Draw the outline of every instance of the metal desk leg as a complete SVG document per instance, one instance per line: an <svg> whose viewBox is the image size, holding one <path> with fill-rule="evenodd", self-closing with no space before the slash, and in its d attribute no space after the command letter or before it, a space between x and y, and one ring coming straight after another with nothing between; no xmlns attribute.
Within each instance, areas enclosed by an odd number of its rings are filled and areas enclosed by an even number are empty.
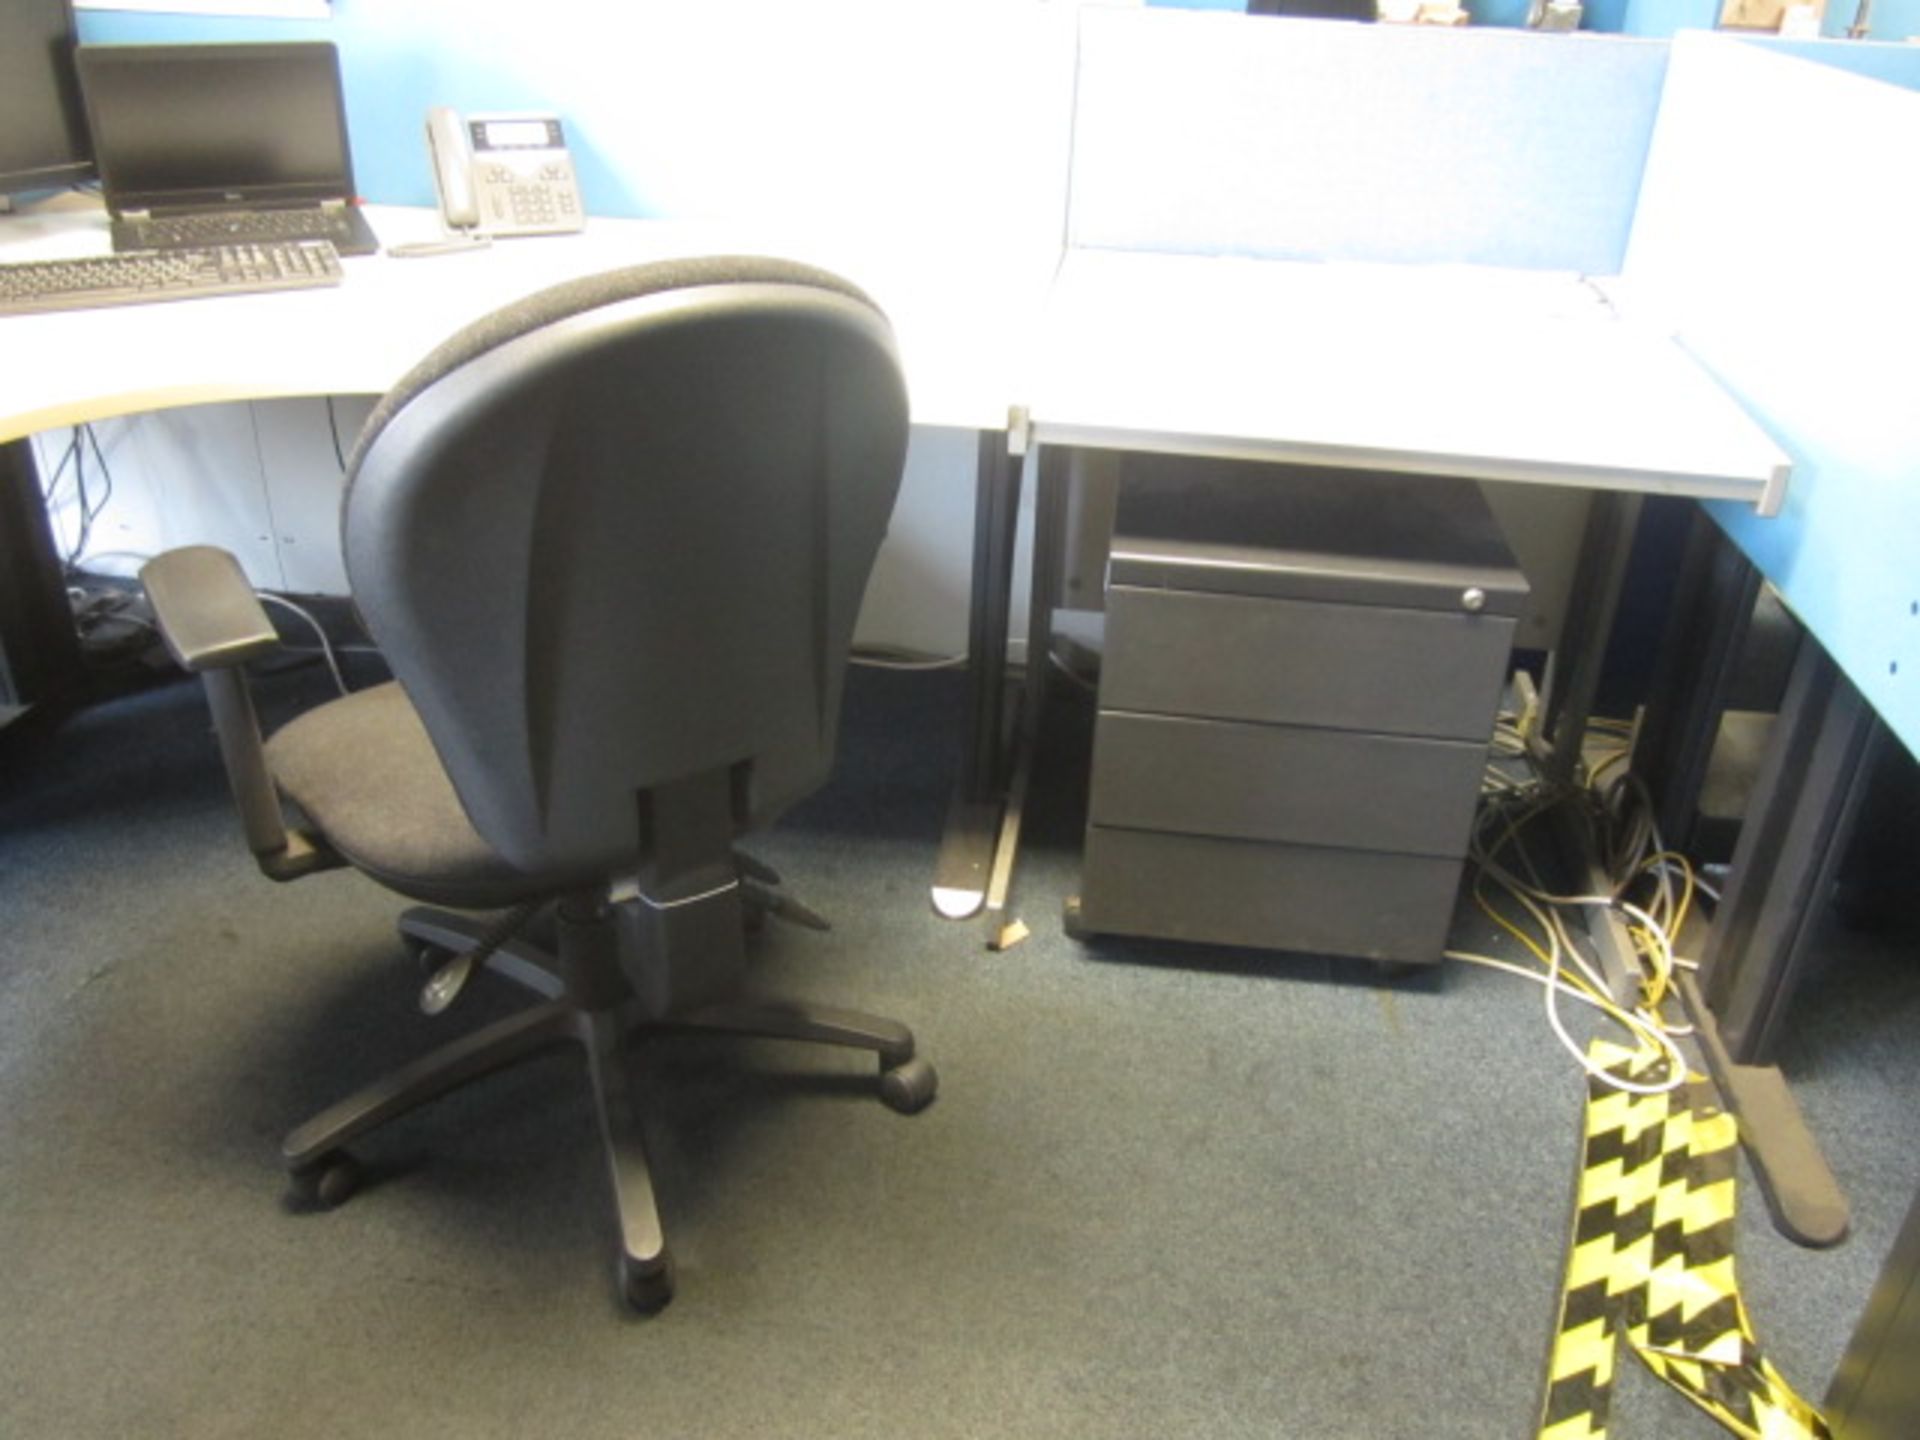
<svg viewBox="0 0 1920 1440"><path fill-rule="evenodd" d="M19 440L0 445L0 725L15 717L31 705L77 690L82 673L79 646L29 441Z"/></svg>
<svg viewBox="0 0 1920 1440"><path fill-rule="evenodd" d="M1674 849L1688 852L1716 739L1760 591L1760 573L1703 511L1694 510L1669 623L1645 711L1635 732L1631 768L1654 796L1656 824L1664 841Z"/></svg>
<svg viewBox="0 0 1920 1440"><path fill-rule="evenodd" d="M1573 779L1599 684L1641 508L1641 496L1629 492L1599 491L1592 496L1560 641L1552 657L1546 685L1544 731L1550 749L1543 758L1550 780Z"/></svg>
<svg viewBox="0 0 1920 1440"><path fill-rule="evenodd" d="M1896 1440L1920 1433L1920 1370L1912 1361L1920 1351L1920 1198L1916 1198L1893 1248L1883 1266L1865 1310L1836 1373L1827 1398L1827 1417L1838 1440Z"/></svg>
<svg viewBox="0 0 1920 1440"><path fill-rule="evenodd" d="M1853 819L1885 731L1870 707L1813 638L1805 635L1742 827L1728 883L1702 955L1699 984L1684 988L1721 1090L1741 1122L1743 1138L1777 1229L1802 1244L1825 1247L1844 1239L1849 1225L1848 1206L1778 1069L1766 1063L1807 962L1812 938L1828 905Z"/></svg>
<svg viewBox="0 0 1920 1440"><path fill-rule="evenodd" d="M1679 988L1721 1096L1740 1122L1742 1139L1774 1222L1782 1233L1805 1245L1829 1245L1844 1237L1848 1224L1847 1205L1778 1069L1753 1062L1761 1052L1745 1039L1746 1021L1723 1032L1724 1003L1754 927L1749 909L1765 904L1779 877L1779 844L1762 838L1784 822L1763 814L1790 797L1781 791L1770 800L1757 797L1741 836L1732 884L1708 939L1708 958L1703 960L1702 983L1682 978ZM1695 518L1652 693L1636 735L1632 767L1654 795L1662 838L1673 847L1685 849L1732 678L1758 595L1760 576L1704 513ZM1808 743L1804 738L1785 752L1778 747L1794 724L1783 714L1760 792L1773 792L1782 768L1800 764ZM1810 702L1813 672L1797 672L1793 695L1807 694L1810 700L1790 702L1790 714ZM1758 969L1778 970L1785 959L1760 963L1748 984L1758 984ZM1803 845L1801 864L1815 858Z"/></svg>
<svg viewBox="0 0 1920 1440"><path fill-rule="evenodd" d="M1011 943L1007 912L1026 801L1050 680L1055 605L1060 589L1068 452L1057 448L1038 452L1024 683L1013 733L1011 771L984 902L989 948L1000 949Z"/></svg>
<svg viewBox="0 0 1920 1440"><path fill-rule="evenodd" d="M1742 825L1729 881L1701 960L1702 991L1718 1017L1731 1054L1742 1063L1764 1062L1774 1049L1787 1005L1805 967L1815 926L1826 910L1854 816L1885 732L1870 706L1811 635L1805 635Z"/></svg>
<svg viewBox="0 0 1920 1440"><path fill-rule="evenodd" d="M1638 494L1602 491L1592 497L1562 635L1551 660L1547 680L1543 729L1547 746L1539 760L1548 782L1570 782L1578 774L1583 744L1599 684L1641 507ZM1621 917L1609 909L1593 909L1589 919L1603 978L1615 1001L1631 1005L1638 999L1638 962L1632 940ZM1575 884L1582 893L1597 894L1611 890L1611 881L1598 861L1595 840L1577 807L1562 805L1553 810L1559 847Z"/></svg>
<svg viewBox="0 0 1920 1440"><path fill-rule="evenodd" d="M983 432L979 437L968 664L969 682L968 728L959 777L936 866L931 898L938 913L957 920L977 914L985 902L1004 808L1007 755L1006 643L1010 612L1015 537L1017 528L1024 426L1012 422L1006 432Z"/></svg>

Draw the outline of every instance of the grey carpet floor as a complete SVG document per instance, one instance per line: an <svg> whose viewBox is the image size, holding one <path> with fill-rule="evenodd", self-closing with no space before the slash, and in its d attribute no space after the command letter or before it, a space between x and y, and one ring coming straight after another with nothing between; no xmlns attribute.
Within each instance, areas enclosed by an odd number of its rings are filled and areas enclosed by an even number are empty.
<svg viewBox="0 0 1920 1440"><path fill-rule="evenodd" d="M941 1072L940 1099L916 1118L886 1111L858 1062L773 1043L678 1043L640 1057L661 1206L679 1268L678 1298L653 1319L624 1314L612 1286L610 1205L578 1061L557 1054L453 1096L366 1143L373 1183L340 1210L307 1214L286 1202L275 1150L284 1130L369 1077L517 1001L491 988L437 1022L417 1015L388 896L348 873L275 887L245 860L195 689L175 684L88 710L46 740L7 744L0 787L0 1434L9 1437L500 1436L621 1437L1529 1437L1570 1220L1582 1090L1525 983L1456 965L1395 982L1340 962L1068 941L1058 918L1074 883L1076 725L1060 726L1015 899L1034 937L996 955L975 926L937 920L925 898L957 752L955 676L858 674L835 783L754 847L836 925L828 936L777 927L756 948L757 987L856 1005L907 1019ZM1739 1272L1763 1347L1805 1395L1821 1397L1920 1176L1920 972L1908 943L1839 936L1801 1004L1784 1063L1857 1213L1851 1241L1819 1254L1783 1242L1743 1182ZM1624 1360L1613 1434L1683 1440L1725 1433ZM313 697L311 673L268 682L270 712ZM1495 944L1463 909L1458 943Z"/></svg>

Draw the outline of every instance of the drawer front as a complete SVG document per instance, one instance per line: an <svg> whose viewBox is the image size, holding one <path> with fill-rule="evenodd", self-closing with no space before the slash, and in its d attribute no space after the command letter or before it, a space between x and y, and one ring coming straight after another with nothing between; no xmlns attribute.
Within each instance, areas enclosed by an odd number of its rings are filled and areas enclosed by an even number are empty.
<svg viewBox="0 0 1920 1440"><path fill-rule="evenodd" d="M1464 855L1486 760L1485 743L1119 713L1102 710L1098 719L1093 754L1089 817L1095 825L1451 857Z"/></svg>
<svg viewBox="0 0 1920 1440"><path fill-rule="evenodd" d="M1116 710L1487 741L1506 673L1515 624L1507 617L1115 587L1108 589L1107 652L1102 668L1101 705Z"/></svg>
<svg viewBox="0 0 1920 1440"><path fill-rule="evenodd" d="M1088 831L1080 910L1080 924L1090 932L1274 949L1403 963L1437 963L1442 957L1463 867L1461 860L1091 827Z"/></svg>

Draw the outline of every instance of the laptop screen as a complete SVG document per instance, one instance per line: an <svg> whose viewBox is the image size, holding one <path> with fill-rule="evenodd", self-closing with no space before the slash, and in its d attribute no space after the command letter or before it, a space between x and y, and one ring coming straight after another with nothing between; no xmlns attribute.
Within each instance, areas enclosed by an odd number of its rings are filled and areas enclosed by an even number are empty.
<svg viewBox="0 0 1920 1440"><path fill-rule="evenodd" d="M80 47L77 56L102 184L110 210L120 211L348 198L353 190L336 49L330 42Z"/></svg>

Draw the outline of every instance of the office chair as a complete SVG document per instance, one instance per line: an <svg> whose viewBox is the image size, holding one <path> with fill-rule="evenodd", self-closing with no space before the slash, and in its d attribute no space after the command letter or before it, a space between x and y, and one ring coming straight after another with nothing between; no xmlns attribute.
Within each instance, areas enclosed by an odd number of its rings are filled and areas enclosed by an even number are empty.
<svg viewBox="0 0 1920 1440"><path fill-rule="evenodd" d="M931 1101L937 1081L904 1025L853 1011L738 1000L748 922L782 907L767 872L735 853L735 841L820 785L829 773L855 616L898 491L908 407L887 320L858 289L826 273L771 259L709 258L641 266L561 285L488 316L439 346L375 407L349 461L342 536L352 597L396 678L305 712L263 744L240 665L275 645L274 631L231 555L204 545L167 552L141 573L173 657L203 677L249 845L266 875L284 881L345 864L426 907L402 918L408 944L441 964L422 993L423 1009L444 1008L481 965L535 990L539 1004L437 1049L293 1130L282 1151L297 1188L318 1204L339 1204L359 1181L346 1146L373 1128L467 1082L568 1041L585 1050L622 1227L619 1286L636 1309L664 1305L673 1286L621 1047L630 1036L718 1031L806 1040L873 1051L886 1104L910 1114Z"/></svg>

